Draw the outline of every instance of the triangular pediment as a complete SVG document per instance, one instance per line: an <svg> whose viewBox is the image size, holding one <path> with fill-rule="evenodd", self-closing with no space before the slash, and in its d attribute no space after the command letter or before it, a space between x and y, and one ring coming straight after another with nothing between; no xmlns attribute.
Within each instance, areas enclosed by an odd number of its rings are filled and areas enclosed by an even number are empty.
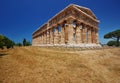
<svg viewBox="0 0 120 83"><path fill-rule="evenodd" d="M97 18L93 12L88 8L84 7L78 5L72 4L73 6L80 10L89 15L95 19L97 19Z"/></svg>

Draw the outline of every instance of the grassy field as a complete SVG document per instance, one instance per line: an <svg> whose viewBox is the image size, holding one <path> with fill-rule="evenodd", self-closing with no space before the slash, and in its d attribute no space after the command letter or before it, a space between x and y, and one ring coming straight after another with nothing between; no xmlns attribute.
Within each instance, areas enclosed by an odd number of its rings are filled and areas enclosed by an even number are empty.
<svg viewBox="0 0 120 83"><path fill-rule="evenodd" d="M1 49L0 52L0 83L120 83L120 48L103 49L97 50L93 50L73 51L69 51L61 50L50 48L30 47L15 47L17 48L2 51Z"/></svg>

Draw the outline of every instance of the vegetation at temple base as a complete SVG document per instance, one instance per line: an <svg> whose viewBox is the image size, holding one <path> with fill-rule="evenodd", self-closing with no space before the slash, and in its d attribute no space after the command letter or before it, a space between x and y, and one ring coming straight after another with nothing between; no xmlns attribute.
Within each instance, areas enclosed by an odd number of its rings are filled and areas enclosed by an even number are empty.
<svg viewBox="0 0 120 83"><path fill-rule="evenodd" d="M1 35L0 36L0 48L3 49L4 49L5 46L7 49L12 48L14 48L12 47L16 44L14 42L5 36Z"/></svg>
<svg viewBox="0 0 120 83"><path fill-rule="evenodd" d="M109 40L108 45L112 46L110 45L114 44L116 46L120 46L119 39L120 41L120 30L116 30L111 32L110 32L104 35L104 38L109 39L111 38L117 42L115 43L114 41L110 41Z"/></svg>
<svg viewBox="0 0 120 83"><path fill-rule="evenodd" d="M23 46L30 46L32 44L24 38L23 41Z"/></svg>

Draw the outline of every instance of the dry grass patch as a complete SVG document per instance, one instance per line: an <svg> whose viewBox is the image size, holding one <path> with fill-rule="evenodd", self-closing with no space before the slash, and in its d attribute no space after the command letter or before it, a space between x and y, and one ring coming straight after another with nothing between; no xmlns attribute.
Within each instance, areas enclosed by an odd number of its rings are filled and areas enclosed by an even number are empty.
<svg viewBox="0 0 120 83"><path fill-rule="evenodd" d="M0 51L1 53L5 53L8 55L0 57L0 82L7 83L119 83L120 81L120 48L104 49L98 50L94 50L78 51L58 50L54 48L49 48L31 47L19 47L21 48L16 48L12 49L2 52Z"/></svg>

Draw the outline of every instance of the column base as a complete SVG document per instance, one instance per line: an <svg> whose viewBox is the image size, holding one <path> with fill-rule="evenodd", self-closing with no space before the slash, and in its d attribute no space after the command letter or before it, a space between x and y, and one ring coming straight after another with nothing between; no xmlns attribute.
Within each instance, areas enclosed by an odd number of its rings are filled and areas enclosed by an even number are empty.
<svg viewBox="0 0 120 83"><path fill-rule="evenodd" d="M67 44L34 44L31 46L58 46L63 47L61 46L66 47L87 47L85 48L90 47L103 47L99 44L86 44L80 43L82 44L76 44L71 43Z"/></svg>

